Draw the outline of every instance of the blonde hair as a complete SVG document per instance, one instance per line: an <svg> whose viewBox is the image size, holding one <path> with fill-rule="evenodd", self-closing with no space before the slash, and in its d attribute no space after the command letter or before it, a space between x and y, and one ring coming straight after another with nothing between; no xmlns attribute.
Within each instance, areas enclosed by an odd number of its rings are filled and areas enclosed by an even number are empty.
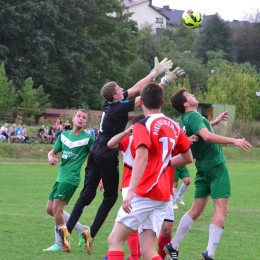
<svg viewBox="0 0 260 260"><path fill-rule="evenodd" d="M78 111L80 111L86 114L87 115L88 115L87 111L83 109L78 109L74 112L73 117L74 118L75 117Z"/></svg>

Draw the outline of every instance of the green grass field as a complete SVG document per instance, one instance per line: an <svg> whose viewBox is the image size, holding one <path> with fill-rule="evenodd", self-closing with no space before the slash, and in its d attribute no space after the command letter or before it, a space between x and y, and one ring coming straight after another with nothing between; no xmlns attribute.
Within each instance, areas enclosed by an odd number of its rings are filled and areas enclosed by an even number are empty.
<svg viewBox="0 0 260 260"><path fill-rule="evenodd" d="M121 197L110 213L105 223L96 237L93 247L93 252L92 256L87 256L84 249L77 246L78 238L76 231L72 235L72 251L70 255L63 252L53 253L45 253L41 251L54 243L54 220L46 214L45 207L50 190L57 177L58 166L49 166L46 159L46 164L30 160L7 161L3 159L0 165L0 238L1 244L0 259L21 260L53 259L57 260L80 259L101 260L107 251L107 238L113 226L114 220L121 202ZM246 157L237 158L235 163L231 158L228 164L232 182L232 195L229 205L229 213L222 239L215 256L215 260L228 260L259 259L259 228L260 224L259 215L260 211L258 198L259 196L260 168L259 155L249 161ZM180 260L190 260L199 259L199 254L204 251L207 244L208 234L208 228L213 212L212 202L210 201L208 206L202 216L195 224L180 246ZM97 191L97 197L90 206L86 207L80 221L84 224L91 225L93 218L102 199L103 192ZM174 233L181 217L191 206L194 188L192 183L184 198L186 205L175 211L175 222ZM66 209L70 213L77 198L82 186L80 186ZM194 179L195 169L193 165L189 167L192 179ZM233 150L230 154L237 154L237 150ZM129 252L125 246L126 258Z"/></svg>

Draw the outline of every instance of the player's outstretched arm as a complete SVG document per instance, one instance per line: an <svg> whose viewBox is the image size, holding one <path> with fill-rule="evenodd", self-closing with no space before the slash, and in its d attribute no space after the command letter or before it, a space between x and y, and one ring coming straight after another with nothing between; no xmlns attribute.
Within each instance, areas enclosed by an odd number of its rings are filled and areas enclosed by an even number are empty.
<svg viewBox="0 0 260 260"><path fill-rule="evenodd" d="M171 69L173 64L172 60L168 60L168 58L164 58L159 64L159 62L157 57L155 57L155 64L153 69L150 73L149 75L148 75L144 78L136 83L132 88L128 89L128 97L126 98L130 98L141 91L142 87L143 87L148 83L152 81L158 76L165 72L170 70Z"/></svg>
<svg viewBox="0 0 260 260"><path fill-rule="evenodd" d="M214 126L218 124L222 121L227 121L229 117L229 112L227 111L220 113L215 120L214 120L210 122L211 126Z"/></svg>
<svg viewBox="0 0 260 260"><path fill-rule="evenodd" d="M207 130L207 128L202 128L199 133L199 136L203 138L206 142L209 142L219 144L231 144L236 146L239 147L245 151L250 150L251 146L252 148L251 144L244 139L238 139L227 137L226 137L212 133Z"/></svg>
<svg viewBox="0 0 260 260"><path fill-rule="evenodd" d="M111 138L107 144L110 149L113 149L118 148L119 145L121 140L127 135L131 133L132 131L133 126L132 124L129 128L122 132L118 134Z"/></svg>
<svg viewBox="0 0 260 260"><path fill-rule="evenodd" d="M176 167L185 165L193 162L193 158L191 150L189 149L187 152L183 153L181 153L171 158L171 167Z"/></svg>

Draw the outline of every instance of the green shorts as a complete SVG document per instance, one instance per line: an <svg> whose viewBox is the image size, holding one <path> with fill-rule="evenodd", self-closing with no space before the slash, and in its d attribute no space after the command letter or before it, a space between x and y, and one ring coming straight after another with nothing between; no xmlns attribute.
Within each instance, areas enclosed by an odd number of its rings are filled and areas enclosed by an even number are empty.
<svg viewBox="0 0 260 260"><path fill-rule="evenodd" d="M175 167L174 174L174 182L178 182L179 179L187 178L191 177L190 176L189 172L186 166L181 166L179 167Z"/></svg>
<svg viewBox="0 0 260 260"><path fill-rule="evenodd" d="M227 167L225 162L222 163L217 165L213 167L206 170L196 172L195 185L195 191L194 198L203 198L209 195L210 195L212 199L225 198L229 198L231 194L231 186L230 179Z"/></svg>
<svg viewBox="0 0 260 260"><path fill-rule="evenodd" d="M58 199L66 201L67 203L67 205L75 192L77 188L77 186L64 182L55 182L54 186L53 186L49 196L49 200L52 201L54 201L54 199Z"/></svg>

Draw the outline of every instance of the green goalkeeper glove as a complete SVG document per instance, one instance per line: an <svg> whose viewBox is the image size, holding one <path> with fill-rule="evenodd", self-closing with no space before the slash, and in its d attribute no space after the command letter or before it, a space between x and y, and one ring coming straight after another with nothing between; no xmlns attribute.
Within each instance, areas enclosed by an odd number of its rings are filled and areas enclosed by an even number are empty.
<svg viewBox="0 0 260 260"><path fill-rule="evenodd" d="M166 71L165 76L161 79L161 83L165 86L169 84L171 82L178 79L179 78L183 77L185 75L185 71L184 70L179 68L180 67L176 67L173 71Z"/></svg>
<svg viewBox="0 0 260 260"><path fill-rule="evenodd" d="M168 58L165 58L159 63L157 56L156 58L155 56L154 60L155 64L154 68L150 73L150 74L153 78L154 79L161 74L165 72L170 70L171 69L173 64L172 60L168 60Z"/></svg>

